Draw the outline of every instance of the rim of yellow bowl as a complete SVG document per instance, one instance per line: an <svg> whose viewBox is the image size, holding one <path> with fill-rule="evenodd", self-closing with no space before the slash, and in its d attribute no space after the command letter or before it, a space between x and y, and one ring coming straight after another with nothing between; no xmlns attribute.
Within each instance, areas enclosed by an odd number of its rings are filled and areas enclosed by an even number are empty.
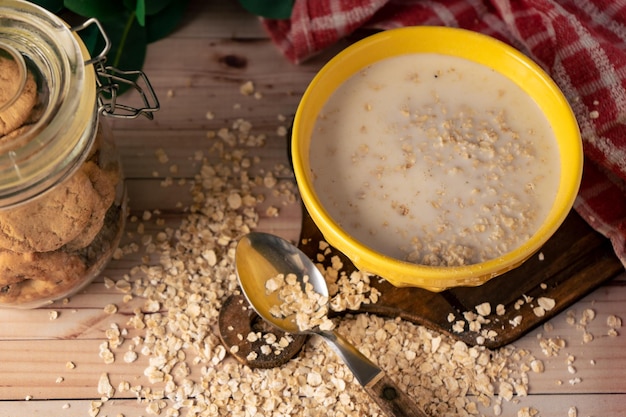
<svg viewBox="0 0 626 417"><path fill-rule="evenodd" d="M303 203L327 242L346 255L359 269L381 276L396 286L414 286L436 291L458 286L476 286L519 265L539 250L561 225L572 208L582 178L583 152L579 129L574 115L564 95L548 74L529 58L509 45L486 35L458 28L423 26L387 30L361 40L343 50L329 61L315 76L305 91L296 112L293 125L291 149L294 172ZM399 260L377 252L353 238L337 224L324 208L315 193L308 162L310 138L319 111L335 89L350 76L370 64L389 57L414 53L433 53L457 56L476 62L507 76L534 99L548 119L556 137L560 158L560 181L554 203L545 220L534 235L522 245L500 257L476 264L451 267L426 266Z"/></svg>

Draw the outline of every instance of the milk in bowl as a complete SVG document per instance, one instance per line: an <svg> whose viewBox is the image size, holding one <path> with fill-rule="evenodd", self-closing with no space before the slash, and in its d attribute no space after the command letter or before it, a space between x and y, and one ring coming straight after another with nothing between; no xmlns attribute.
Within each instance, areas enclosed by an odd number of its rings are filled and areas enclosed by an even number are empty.
<svg viewBox="0 0 626 417"><path fill-rule="evenodd" d="M463 58L443 54L419 53L390 57L367 66L350 77L330 96L317 117L310 142L310 166L315 192L330 216L350 235L372 249L393 258L430 266L456 266L483 262L505 254L526 241L536 232L551 208L558 189L560 166L556 141L550 124L533 99L508 78L487 67Z"/></svg>

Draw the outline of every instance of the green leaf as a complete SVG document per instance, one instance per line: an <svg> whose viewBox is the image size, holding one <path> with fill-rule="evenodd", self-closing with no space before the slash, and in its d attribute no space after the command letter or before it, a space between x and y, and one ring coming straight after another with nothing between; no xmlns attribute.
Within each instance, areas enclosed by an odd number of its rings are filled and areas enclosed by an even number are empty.
<svg viewBox="0 0 626 417"><path fill-rule="evenodd" d="M31 0L31 2L44 8L53 13L57 13L63 9L64 5L63 0Z"/></svg>
<svg viewBox="0 0 626 417"><path fill-rule="evenodd" d="M94 17L101 21L106 20L115 19L124 13L125 8L122 0L99 1L79 0L64 0L64 6L73 12L85 17Z"/></svg>
<svg viewBox="0 0 626 417"><path fill-rule="evenodd" d="M286 19L290 18L294 0L239 0L242 6L252 13L259 16L272 19Z"/></svg>
<svg viewBox="0 0 626 417"><path fill-rule="evenodd" d="M137 0L136 5L135 11L136 15L136 18L138 22L141 26L145 26L146 22L146 5L145 0Z"/></svg>
<svg viewBox="0 0 626 417"><path fill-rule="evenodd" d="M145 6L145 11L146 15L153 15L162 11L172 3L177 3L179 0L144 0ZM125 0L131 2L139 0ZM184 0L183 3L187 3Z"/></svg>
<svg viewBox="0 0 626 417"><path fill-rule="evenodd" d="M180 21L183 17L187 8L189 0L175 0L177 1L172 1L163 9L157 13L147 16L146 23L147 43L151 43L163 38L168 35L177 28ZM156 2L165 2L162 0L153 0Z"/></svg>
<svg viewBox="0 0 626 417"><path fill-rule="evenodd" d="M146 39L146 31L144 27L140 26L135 18L134 12L127 11L122 15L117 16L115 19L105 20L100 20L103 28L111 42L111 48L107 56L107 65L111 65L123 70L136 70L142 68L145 57L147 44Z"/></svg>
<svg viewBox="0 0 626 417"><path fill-rule="evenodd" d="M167 7L171 3L176 3L178 0L143 0L144 4L145 14L147 16L152 15L158 13ZM123 0L126 8L130 10L136 10L139 0Z"/></svg>
<svg viewBox="0 0 626 417"><path fill-rule="evenodd" d="M146 53L147 46L146 33L146 29L140 25L132 15L129 15L122 29L122 21L106 22L105 28L112 26L116 27L116 31L108 30L108 33L115 33L111 38L113 46L109 55L109 63L114 66L122 70L136 70L142 68Z"/></svg>

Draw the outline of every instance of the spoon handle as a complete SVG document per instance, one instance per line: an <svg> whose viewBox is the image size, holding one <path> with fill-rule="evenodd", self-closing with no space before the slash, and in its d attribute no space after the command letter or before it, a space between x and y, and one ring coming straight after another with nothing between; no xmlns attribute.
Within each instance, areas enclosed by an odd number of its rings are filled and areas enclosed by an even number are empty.
<svg viewBox="0 0 626 417"><path fill-rule="evenodd" d="M378 405L385 414L389 416L399 417L403 416L410 417L428 417L410 397L404 392L398 388L393 380L381 370L380 374L368 384L364 386L365 390Z"/></svg>
<svg viewBox="0 0 626 417"><path fill-rule="evenodd" d="M317 332L324 338L343 360L353 373L359 382L370 396L379 406L386 415L394 417L428 417L409 396L397 387L393 380L386 375L379 367L372 362L359 351L346 339L335 331L330 332L324 331Z"/></svg>

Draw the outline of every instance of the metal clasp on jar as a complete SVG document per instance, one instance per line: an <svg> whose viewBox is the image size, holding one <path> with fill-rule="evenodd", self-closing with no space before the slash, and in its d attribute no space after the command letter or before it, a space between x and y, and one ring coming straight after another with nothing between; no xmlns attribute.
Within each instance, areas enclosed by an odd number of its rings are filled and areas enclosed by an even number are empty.
<svg viewBox="0 0 626 417"><path fill-rule="evenodd" d="M111 66L105 65L111 43L98 19L90 18L80 25L71 28L75 33L85 29L91 25L96 25L104 41L104 46L101 52L84 62L85 66L94 65L96 74L98 109L100 113L110 117L121 118L135 118L141 115L153 120L153 113L159 110L160 105L156 94L144 72L140 70L123 71ZM119 91L122 84L130 85L140 96L141 106L133 106L118 102Z"/></svg>

